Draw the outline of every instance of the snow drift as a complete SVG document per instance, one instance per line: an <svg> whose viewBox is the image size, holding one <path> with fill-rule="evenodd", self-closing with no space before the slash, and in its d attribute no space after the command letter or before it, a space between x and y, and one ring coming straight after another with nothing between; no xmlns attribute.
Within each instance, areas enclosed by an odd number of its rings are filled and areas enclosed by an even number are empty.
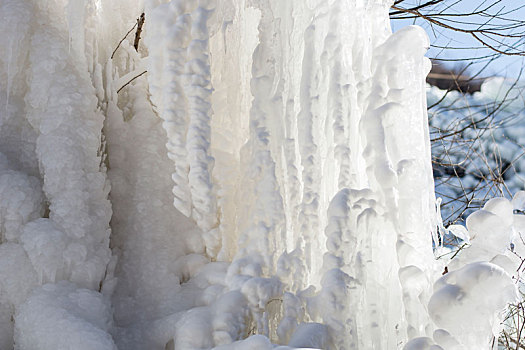
<svg viewBox="0 0 525 350"><path fill-rule="evenodd" d="M479 214L470 225L473 253L451 265L450 274L438 279L446 261L434 261L432 241L438 242L426 108L424 79L430 64L423 56L429 44L425 32L413 25L391 35L388 20L389 1L303 0L128 1L120 0L1 0L0 77L0 345L2 349L279 349L302 348L337 349L418 349L487 348L504 306L517 297L511 276L516 263L507 248L523 223L506 200L486 206L494 221ZM131 44L133 34L121 41L143 10L146 20L137 53ZM479 322L472 323L454 316L467 309ZM486 242L503 242L496 250ZM474 238L475 226L485 228Z"/></svg>

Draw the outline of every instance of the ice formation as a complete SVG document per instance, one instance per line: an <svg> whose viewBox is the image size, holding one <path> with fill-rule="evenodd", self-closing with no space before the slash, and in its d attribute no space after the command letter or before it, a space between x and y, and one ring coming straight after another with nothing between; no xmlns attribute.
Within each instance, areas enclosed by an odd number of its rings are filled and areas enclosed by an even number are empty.
<svg viewBox="0 0 525 350"><path fill-rule="evenodd" d="M0 170L0 349L94 349L324 349L488 349L506 304L516 300L516 286L511 278L519 263L507 247L525 253L518 235L525 222L513 209L522 210L524 194L519 192L512 204L506 199L493 200L467 222L471 248L455 260L434 260L433 244L438 238L425 98L428 38L419 27L409 26L392 35L387 16L390 1L382 0L189 0L0 0ZM133 48L131 35L121 41L143 10L146 20L138 52ZM441 278L444 265L449 264L449 273Z"/></svg>

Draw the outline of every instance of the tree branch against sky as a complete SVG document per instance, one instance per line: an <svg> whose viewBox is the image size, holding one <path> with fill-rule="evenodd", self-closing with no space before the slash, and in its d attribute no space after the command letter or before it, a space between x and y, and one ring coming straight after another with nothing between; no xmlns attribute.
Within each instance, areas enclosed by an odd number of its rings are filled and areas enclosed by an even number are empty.
<svg viewBox="0 0 525 350"><path fill-rule="evenodd" d="M391 8L390 13L394 30L413 23L422 26L430 37L431 46L427 54L433 61L433 71L427 78L434 78L437 74L448 78L448 88L440 85L440 89L448 90L437 100L429 95L429 118L436 179L436 193L443 198L442 209L447 222L462 221L465 217L465 210L480 207L487 200L486 195L503 195L509 192L501 173L509 180L508 164L514 164L512 158L505 162L492 162L500 155L491 151L486 154L480 151L486 143L499 150L498 142L482 135L503 132L509 123L515 123L515 116L504 106L521 104L522 96L519 92L525 53L523 42L525 30L525 5L515 1L503 0L397 0ZM507 83L500 85L492 83L492 89L500 89L500 96L505 96L502 101L491 101L486 96L480 106L480 95L473 99L464 93L478 91L486 77L502 76L507 78ZM466 175L479 177L477 185L463 187L461 181ZM447 114L444 129L435 129L437 116ZM453 166L447 158L453 153L456 157ZM449 90L460 90L463 94L449 94ZM478 164L474 173L465 170L472 168L474 163ZM447 196L446 191L451 191L455 195ZM514 89L513 98L507 94ZM431 86L436 81L426 80ZM479 123L487 123L483 128ZM486 174L480 178L478 173ZM480 158L487 160L479 163Z"/></svg>
<svg viewBox="0 0 525 350"><path fill-rule="evenodd" d="M513 78L523 65L525 52L524 40L525 36L525 4L519 1L507 0L397 0L391 8L390 15L394 31L408 24L416 24L422 26L430 37L431 45L427 56L437 61L452 64L460 62L467 63L472 71L483 70L486 75L508 75Z"/></svg>

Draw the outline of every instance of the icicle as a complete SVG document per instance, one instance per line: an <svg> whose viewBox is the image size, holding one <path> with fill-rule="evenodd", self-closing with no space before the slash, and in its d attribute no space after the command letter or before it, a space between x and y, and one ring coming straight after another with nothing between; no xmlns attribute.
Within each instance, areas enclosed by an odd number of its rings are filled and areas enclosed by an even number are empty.
<svg viewBox="0 0 525 350"><path fill-rule="evenodd" d="M187 60L187 52L186 48L189 42L191 25L189 15L182 11L176 4L172 2L172 6L166 5L160 6L148 15L148 31L145 41L151 48L148 64L148 77L153 101L156 105L159 115L164 121L163 126L167 132L168 140L166 145L169 158L175 162L175 172L171 175L175 183L173 189L175 207L186 216L191 216L192 204L188 177L189 167L186 146L187 119L186 112L186 100L180 76L184 73L184 65Z"/></svg>
<svg viewBox="0 0 525 350"><path fill-rule="evenodd" d="M8 112L9 103L9 99L12 87L13 77L14 76L13 71L11 65L12 65L13 47L13 41L14 37L11 37L10 44L9 42L8 48L8 52L9 52L7 60L7 79L6 98L5 111Z"/></svg>
<svg viewBox="0 0 525 350"><path fill-rule="evenodd" d="M318 224L317 210L319 205L319 194L316 187L320 180L317 174L317 170L320 166L318 162L316 141L313 136L314 120L315 115L312 110L312 103L317 98L316 93L312 93L311 89L315 90L317 86L315 82L316 67L314 63L315 51L314 45L315 31L315 25L311 25L306 30L304 34L305 46L304 58L302 63L301 100L301 111L298 117L298 137L299 149L301 157L303 190L300 217L301 226L300 230L304 233L305 253L306 263L308 268L313 268L312 261L315 244L314 237L316 237L319 229Z"/></svg>
<svg viewBox="0 0 525 350"><path fill-rule="evenodd" d="M210 71L207 22L213 8L214 1L208 1L208 7L197 7L191 14L192 21L191 28L191 35L192 39L187 48L187 60L182 78L182 82L187 102L187 109L188 121L186 139L186 151L189 167L188 178L191 194L193 210L192 216L204 232L207 250L210 256L216 256L220 247L217 227L218 225L216 195L211 177L214 161L210 154L211 124L211 80Z"/></svg>
<svg viewBox="0 0 525 350"><path fill-rule="evenodd" d="M20 75L23 71L23 65L27 59L28 45L34 10L32 4L27 1L7 1L0 4L1 23L2 35L2 39L0 39L0 43L3 48L3 54L0 58L0 62L4 69L6 78L5 95L6 93L5 111L8 113L10 98L13 93L15 88L20 91L20 85L22 85L24 80ZM20 82L15 81L19 78Z"/></svg>
<svg viewBox="0 0 525 350"><path fill-rule="evenodd" d="M167 145L169 157L175 162L176 170L172 176L175 183L173 190L175 207L185 215L193 218L204 232L208 252L212 257L216 256L220 247L220 240L218 236L217 205L211 175L214 161L210 154L211 122L211 83L209 56L207 21L213 10L213 1L198 6L197 3L185 4L179 0L156 8L151 14L150 22L160 24L156 27L152 26L152 33L145 39L150 45L156 40L165 40L163 45L153 45L149 62L150 82L154 100L164 121L163 125L168 135ZM164 88L166 81L168 88Z"/></svg>
<svg viewBox="0 0 525 350"><path fill-rule="evenodd" d="M376 104L384 103L379 107L374 107L380 114L381 126L384 131L385 148L390 167L395 168L395 174L391 173L391 185L396 192L387 203L396 210L395 216L390 216L397 233L397 257L399 264L399 277L402 288L406 319L408 324L408 338L431 335L430 321L426 312L426 305L431 293L430 282L436 275L436 267L432 254L432 234L435 230L432 172L428 163L429 151L429 142L425 132L427 120L423 109L415 100L411 88L418 87L419 95L425 91L421 79L422 73L426 73L426 62L422 55L428 46L428 39L419 27L407 27L391 36L385 43L376 49L375 58L375 82L382 85L372 86L372 91L383 91L384 101L372 100ZM413 74L406 74L401 78L393 72L389 72L387 67L398 67L408 63L414 70ZM375 165L375 174L381 173L386 166L383 162L383 170L379 164ZM399 47L403 47L403 55L391 53ZM411 138L403 138L402 134L409 129L411 134ZM417 107L412 109L405 108L408 101ZM386 198L393 195L389 190L383 192ZM388 182L382 179L383 186ZM391 62L386 66L383 62ZM380 76L388 76L388 80Z"/></svg>
<svg viewBox="0 0 525 350"><path fill-rule="evenodd" d="M87 2L90 0L69 0L67 7L67 15L69 38L69 51L84 62L86 58L85 55L85 23L85 17Z"/></svg>

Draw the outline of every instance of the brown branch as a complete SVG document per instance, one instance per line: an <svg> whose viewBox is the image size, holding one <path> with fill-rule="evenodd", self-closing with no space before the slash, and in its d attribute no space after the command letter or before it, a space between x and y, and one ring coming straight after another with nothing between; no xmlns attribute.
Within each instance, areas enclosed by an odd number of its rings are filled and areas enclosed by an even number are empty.
<svg viewBox="0 0 525 350"><path fill-rule="evenodd" d="M120 41L117 46L114 50L111 56L111 59L113 59L116 52L122 43L127 37L134 29L137 25L138 22L135 23L135 24L126 34Z"/></svg>
<svg viewBox="0 0 525 350"><path fill-rule="evenodd" d="M146 73L148 72L146 71L143 72L138 75L134 77L125 84L120 88L117 90L117 94L125 87L131 83L133 81Z"/></svg>
<svg viewBox="0 0 525 350"><path fill-rule="evenodd" d="M516 348L523 349L525 349L525 346L521 344L518 340L520 340L513 339L509 334L508 338L512 343L516 344ZM507 334L505 334L506 339L507 338ZM510 350L510 347L509 348Z"/></svg>
<svg viewBox="0 0 525 350"><path fill-rule="evenodd" d="M141 38L140 36L142 31L142 29L145 19L145 13L142 13L140 17L137 20L137 30L135 36L134 43L134 47L137 52L138 52L139 42Z"/></svg>
<svg viewBox="0 0 525 350"><path fill-rule="evenodd" d="M465 29L453 26L437 20L431 17L433 15L426 15L417 10L415 10L408 8L404 8L394 5L390 7L397 11L408 13L424 19L430 23L453 31L465 33L470 35L476 40L486 47L500 54L512 56L512 55L521 56L525 56L525 54L523 51L515 52L504 51L499 49L487 42L488 41L483 39L478 35L481 34L489 37L491 35L504 38L521 38L521 35L504 34L497 32L493 30L477 29Z"/></svg>

